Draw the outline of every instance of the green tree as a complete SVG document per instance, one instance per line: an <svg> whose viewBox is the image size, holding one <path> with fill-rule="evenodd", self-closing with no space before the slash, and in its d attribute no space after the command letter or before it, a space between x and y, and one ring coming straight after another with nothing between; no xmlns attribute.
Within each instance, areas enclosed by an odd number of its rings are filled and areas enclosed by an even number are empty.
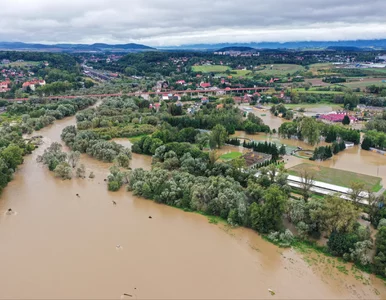
<svg viewBox="0 0 386 300"><path fill-rule="evenodd" d="M19 146L12 144L11 144L1 151L1 157L2 157L4 161L10 169L14 170L18 167L17 166L23 163L23 148L22 150Z"/></svg>
<svg viewBox="0 0 386 300"><path fill-rule="evenodd" d="M386 254L385 256L386 250L386 226L382 226L377 232L375 244L376 244L376 254L374 258L374 264L375 272L380 275L385 276L386 276Z"/></svg>
<svg viewBox="0 0 386 300"><path fill-rule="evenodd" d="M341 233L349 233L353 232L353 230L359 216L360 212L351 202L342 199L337 196L329 195L324 198L323 206L311 212L311 217L314 219L320 219L322 228L328 233L335 231Z"/></svg>
<svg viewBox="0 0 386 300"><path fill-rule="evenodd" d="M119 153L117 157L116 156L115 161L119 167L128 168L130 165L130 158L126 155L122 153Z"/></svg>
<svg viewBox="0 0 386 300"><path fill-rule="evenodd" d="M359 99L357 95L351 92L344 94L344 106L349 109L352 110L357 107L357 106L359 103Z"/></svg>
<svg viewBox="0 0 386 300"><path fill-rule="evenodd" d="M44 151L43 155L39 155L37 158L37 162L40 162L48 166L48 167L50 171L54 171L57 166L61 163L66 161L67 157L66 153L62 152L61 147L62 149L62 145L60 143L54 142Z"/></svg>
<svg viewBox="0 0 386 300"><path fill-rule="evenodd" d="M210 136L210 144L211 148L220 148L224 145L226 140L228 136L228 134L224 126L217 124L212 130Z"/></svg>
<svg viewBox="0 0 386 300"><path fill-rule="evenodd" d="M349 125L351 121L350 120L349 116L347 115L345 115L342 121L342 124L345 125Z"/></svg>
<svg viewBox="0 0 386 300"><path fill-rule="evenodd" d="M314 145L318 143L320 138L320 132L319 128L318 123L315 119L311 118L304 118L301 122L300 126L301 132L301 134L303 137L310 145Z"/></svg>
<svg viewBox="0 0 386 300"><path fill-rule="evenodd" d="M263 233L267 233L271 231L279 231L282 227L282 217L285 211L287 200L286 194L281 191L279 187L273 185L266 190L263 197L263 204L259 205L255 202L251 204L250 210L250 214L249 218L253 229Z"/></svg>

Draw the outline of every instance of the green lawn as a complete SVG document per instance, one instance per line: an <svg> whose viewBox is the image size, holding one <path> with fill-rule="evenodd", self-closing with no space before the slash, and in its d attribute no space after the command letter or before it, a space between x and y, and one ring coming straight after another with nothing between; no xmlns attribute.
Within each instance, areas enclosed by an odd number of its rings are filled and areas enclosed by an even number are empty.
<svg viewBox="0 0 386 300"><path fill-rule="evenodd" d="M297 176L300 176L302 170L305 169L309 171L314 173L315 180L327 183L345 187L350 187L352 182L363 182L366 189L370 189L375 192L381 190L381 178L352 172L320 166L315 165L306 163L304 163L293 167L288 170L289 174Z"/></svg>
<svg viewBox="0 0 386 300"><path fill-rule="evenodd" d="M227 66L219 65L205 65L201 66L193 66L192 69L194 72L211 73L211 72L216 73L224 72L229 69L231 69Z"/></svg>
<svg viewBox="0 0 386 300"><path fill-rule="evenodd" d="M300 65L290 64L276 64L272 65L263 65L256 69L256 74L261 74L280 77L281 76L285 76L289 73L292 74L298 71L304 71L305 69L304 67Z"/></svg>
<svg viewBox="0 0 386 300"><path fill-rule="evenodd" d="M150 136L146 134L142 135L140 135L128 138L131 143L134 143L140 140L141 140L142 137Z"/></svg>
<svg viewBox="0 0 386 300"><path fill-rule="evenodd" d="M225 154L224 154L220 156L220 159L225 160L231 160L241 157L243 154L239 152L230 152Z"/></svg>

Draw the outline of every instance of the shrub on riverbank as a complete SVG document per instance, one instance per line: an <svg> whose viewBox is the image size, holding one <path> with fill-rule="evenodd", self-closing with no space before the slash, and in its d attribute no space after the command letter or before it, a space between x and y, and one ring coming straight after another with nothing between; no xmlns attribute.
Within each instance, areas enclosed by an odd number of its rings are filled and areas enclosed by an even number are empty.
<svg viewBox="0 0 386 300"><path fill-rule="evenodd" d="M114 142L111 142L100 139L96 133L92 131L79 131L73 126L68 126L63 129L61 136L62 140L74 151L78 151L82 153L86 153L96 158L96 159L108 162L112 162L117 156L122 155L126 156L129 159L131 159L131 150L125 147Z"/></svg>

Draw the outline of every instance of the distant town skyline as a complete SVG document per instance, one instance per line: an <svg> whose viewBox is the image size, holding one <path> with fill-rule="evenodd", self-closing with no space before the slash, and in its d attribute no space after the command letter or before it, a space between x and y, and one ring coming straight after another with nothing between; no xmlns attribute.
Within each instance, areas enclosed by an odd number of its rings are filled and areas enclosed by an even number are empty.
<svg viewBox="0 0 386 300"><path fill-rule="evenodd" d="M357 0L279 0L268 2L249 0L236 1L202 0L191 1L157 0L81 0L77 1L69 0L2 0L0 12L0 41L21 41L31 43L114 43L138 43L157 47L204 43L282 42L293 41L324 41L386 38L386 20L384 12L386 8L386 1L380 0L361 1Z"/></svg>

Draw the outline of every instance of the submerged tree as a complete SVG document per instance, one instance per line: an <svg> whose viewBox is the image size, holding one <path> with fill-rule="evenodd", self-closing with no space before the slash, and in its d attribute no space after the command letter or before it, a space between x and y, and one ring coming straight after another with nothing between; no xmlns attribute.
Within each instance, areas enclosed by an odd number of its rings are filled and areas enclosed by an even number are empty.
<svg viewBox="0 0 386 300"><path fill-rule="evenodd" d="M69 165L73 168L75 168L77 165L79 161L80 157L80 152L78 151L71 151L70 153L69 151L67 158Z"/></svg>
<svg viewBox="0 0 386 300"><path fill-rule="evenodd" d="M55 175L56 176L62 179L71 179L72 177L72 169L70 165L66 162L60 162L56 167L54 171Z"/></svg>
<svg viewBox="0 0 386 300"><path fill-rule="evenodd" d="M76 173L76 177L81 178L85 178L86 170L84 164L82 164L77 168Z"/></svg>
<svg viewBox="0 0 386 300"><path fill-rule="evenodd" d="M62 152L62 146L60 143L54 142L46 149L45 150L43 155L37 157L37 162L40 162L48 166L48 167L50 171L54 171L57 166L61 163L66 161L67 157L66 153Z"/></svg>
<svg viewBox="0 0 386 300"><path fill-rule="evenodd" d="M320 138L320 132L319 128L318 123L315 119L311 118L304 118L301 122L300 124L301 134L303 137L310 145L314 145L318 143Z"/></svg>

